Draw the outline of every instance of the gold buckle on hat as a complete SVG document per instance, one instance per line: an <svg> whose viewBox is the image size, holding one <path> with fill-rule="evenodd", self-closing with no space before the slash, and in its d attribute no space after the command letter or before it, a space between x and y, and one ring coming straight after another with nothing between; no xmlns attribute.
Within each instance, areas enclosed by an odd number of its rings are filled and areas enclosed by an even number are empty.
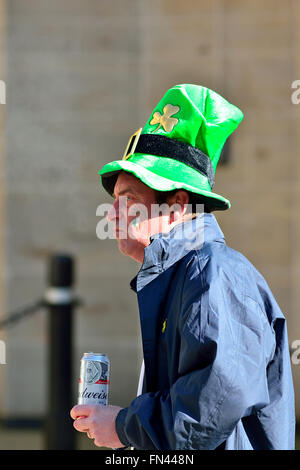
<svg viewBox="0 0 300 470"><path fill-rule="evenodd" d="M134 152L138 142L140 136L142 131L142 128L139 128L129 139L126 149L122 158L122 160L127 160Z"/></svg>

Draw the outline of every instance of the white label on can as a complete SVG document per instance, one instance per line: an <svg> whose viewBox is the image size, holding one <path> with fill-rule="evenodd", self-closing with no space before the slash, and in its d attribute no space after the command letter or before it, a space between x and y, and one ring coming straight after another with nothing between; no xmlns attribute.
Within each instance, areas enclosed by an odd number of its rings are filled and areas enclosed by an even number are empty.
<svg viewBox="0 0 300 470"><path fill-rule="evenodd" d="M81 366L81 370L79 382L79 391L78 404L96 404L107 405L108 401L108 383L109 385L108 376L109 372L107 364L96 361L82 361Z"/></svg>

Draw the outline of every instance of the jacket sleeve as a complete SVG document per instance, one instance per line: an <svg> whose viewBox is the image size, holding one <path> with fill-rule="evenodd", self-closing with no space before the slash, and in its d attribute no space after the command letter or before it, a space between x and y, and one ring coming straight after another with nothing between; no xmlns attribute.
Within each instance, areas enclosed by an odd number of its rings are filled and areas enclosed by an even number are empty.
<svg viewBox="0 0 300 470"><path fill-rule="evenodd" d="M246 291L243 285L236 286L219 267L217 275L206 269L195 268L186 279L182 292L181 313L177 323L180 334L180 345L178 371L178 378L169 389L140 395L129 406L120 411L116 421L116 429L120 440L126 446L130 445L138 449L156 449L160 450L173 449L215 449L228 438L241 418L253 413L269 403L266 368L274 353L275 345L274 333L258 303Z"/></svg>

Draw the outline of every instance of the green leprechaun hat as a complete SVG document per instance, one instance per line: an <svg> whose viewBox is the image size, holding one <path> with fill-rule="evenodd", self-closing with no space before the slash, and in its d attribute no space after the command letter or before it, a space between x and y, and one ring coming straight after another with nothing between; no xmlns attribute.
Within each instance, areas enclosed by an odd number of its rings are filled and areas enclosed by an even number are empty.
<svg viewBox="0 0 300 470"><path fill-rule="evenodd" d="M243 118L243 113L235 106L231 104L218 94L210 89L201 86L190 84L182 84L170 88L155 108L146 125L131 136L124 154L123 159L108 163L98 172L101 176L103 186L109 194L113 194L115 182L120 171L125 171L135 176L148 186L158 191L168 191L176 189L184 189L193 194L193 198L208 205L211 210L225 210L230 208L230 202L222 196L212 192L216 168L224 144L227 139L237 127Z"/></svg>

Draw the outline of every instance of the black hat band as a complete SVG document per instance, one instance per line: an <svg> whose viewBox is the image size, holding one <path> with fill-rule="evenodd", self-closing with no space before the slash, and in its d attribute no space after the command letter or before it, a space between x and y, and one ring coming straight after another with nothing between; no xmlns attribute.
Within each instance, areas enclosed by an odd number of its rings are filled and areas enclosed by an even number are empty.
<svg viewBox="0 0 300 470"><path fill-rule="evenodd" d="M214 183L214 173L212 164L210 158L199 149L190 145L161 135L145 134L141 134L135 148L134 153L140 153L169 158L176 160L189 166L195 170L201 173L208 178L212 190Z"/></svg>

